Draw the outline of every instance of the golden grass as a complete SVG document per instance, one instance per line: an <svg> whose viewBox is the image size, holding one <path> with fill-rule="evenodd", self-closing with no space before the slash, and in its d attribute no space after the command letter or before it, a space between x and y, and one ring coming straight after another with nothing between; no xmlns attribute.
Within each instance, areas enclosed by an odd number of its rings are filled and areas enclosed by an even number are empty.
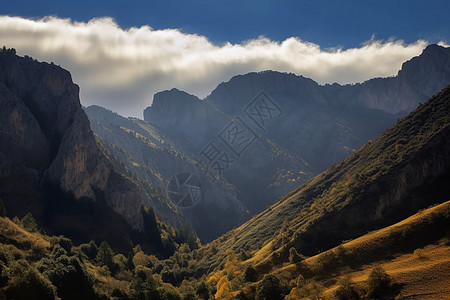
<svg viewBox="0 0 450 300"><path fill-rule="evenodd" d="M245 262L247 262L253 265L256 264L256 263L264 260L271 255L272 251L272 241L270 241L265 245L253 255L250 259Z"/></svg>
<svg viewBox="0 0 450 300"><path fill-rule="evenodd" d="M16 224L7 218L0 217L0 236L8 242L13 244L22 249L28 249L28 248L37 250L43 253L47 253L50 246L50 242L45 239L42 235L37 232L31 233Z"/></svg>
<svg viewBox="0 0 450 300"><path fill-rule="evenodd" d="M86 260L85 263L88 273L90 273L94 280L94 288L97 292L102 294L109 295L113 290L117 289L125 293L130 293L130 282L116 279L110 275L109 271L105 267L97 266Z"/></svg>
<svg viewBox="0 0 450 300"><path fill-rule="evenodd" d="M450 299L450 247L441 243L436 245L430 245L421 249L424 257L418 257L416 253L404 254L390 261L380 262L362 266L360 270L353 271L349 270L345 272L340 273L338 277L334 278L337 282L347 276L356 284L363 285L367 279L371 270L377 266L381 266L390 275L394 282L401 285L401 291L400 295L407 299ZM334 292L338 286L337 284L330 284L324 292L324 299L333 299Z"/></svg>
<svg viewBox="0 0 450 300"><path fill-rule="evenodd" d="M450 245L449 238L450 222L450 201L441 204L422 211L394 225L372 232L305 260L299 265L290 264L282 267L275 266L271 271L279 274L288 279L293 279L300 274L316 281L325 287L324 299L333 299L339 281L347 276L357 285L364 286L371 270L377 266L383 267L396 283L401 285L401 295L407 299L450 299ZM421 231L435 227L435 222L443 223L447 232L439 241L418 249L411 247L396 247L400 244L404 243L413 245L420 242L421 236L415 234ZM270 251L269 245L265 246L250 261L266 265ZM347 263L353 263L351 268Z"/></svg>

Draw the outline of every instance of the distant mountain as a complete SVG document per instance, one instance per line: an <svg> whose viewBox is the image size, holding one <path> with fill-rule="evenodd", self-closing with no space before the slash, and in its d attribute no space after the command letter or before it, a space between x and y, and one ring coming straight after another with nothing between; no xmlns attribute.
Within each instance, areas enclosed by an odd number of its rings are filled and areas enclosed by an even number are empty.
<svg viewBox="0 0 450 300"><path fill-rule="evenodd" d="M343 241L356 238L365 234L369 231L390 225L412 215L421 209L437 203L442 203L450 199L450 130L450 85L412 112L352 155L286 195L279 201L241 226L215 241L209 246L219 250L214 259L210 257L203 262L208 266L213 262L218 263L225 250L230 248L236 251L255 249L262 252L255 254L261 267L277 265L288 259L289 249L293 247L303 254L310 256L339 245ZM448 232L448 228L442 228L443 232Z"/></svg>
<svg viewBox="0 0 450 300"><path fill-rule="evenodd" d="M250 111L247 107L260 91L266 92L280 108L282 112L278 118L273 118L264 130L263 135L289 151L303 158L313 170L314 175L322 171L331 165L350 155L364 143L380 134L383 130L394 123L398 117L377 109L370 109L358 104L342 103L336 97L339 93L330 90L330 86L321 86L310 79L295 75L270 71L254 73L234 77L228 82L221 84L204 100L230 116ZM251 111L256 122L269 121L267 117L261 119L256 112ZM261 114L267 114L263 108L259 108Z"/></svg>
<svg viewBox="0 0 450 300"><path fill-rule="evenodd" d="M426 47L420 56L415 57L403 64L397 76L389 78L378 78L369 80L363 83L350 86L345 86L349 91L339 91L339 98L341 102L349 101L349 99L354 97L357 103L360 103L369 108L380 109L392 114L403 114L408 113L415 109L419 103L422 103L445 87L450 83L450 48L447 48L433 44Z"/></svg>
<svg viewBox="0 0 450 300"><path fill-rule="evenodd" d="M153 213L143 209L143 199L139 186L133 180L114 170L113 162L102 152L90 128L89 121L79 102L79 87L73 83L69 72L53 64L41 63L29 58L16 56L14 48L0 51L0 197L4 202L9 215L21 217L31 211L48 232L67 235L79 242L88 241L94 239L98 241L107 240L117 249L130 250L134 243L140 243L158 253L164 252L160 234Z"/></svg>
<svg viewBox="0 0 450 300"><path fill-rule="evenodd" d="M208 102L200 100L196 97L175 89L155 94L153 105L145 110L145 118L149 123L167 136L179 149L183 149L183 153L188 153L208 169L211 174L224 179L236 188L240 199L252 214L265 208L281 195L294 187L310 178L311 171L309 166L300 156L296 155L270 140L250 124L247 118L243 115L229 115L219 110Z"/></svg>
<svg viewBox="0 0 450 300"><path fill-rule="evenodd" d="M175 89L156 94L152 105L144 110L144 119L166 136L178 147L202 159L206 147L212 143L234 160L232 167L219 175L236 187L239 198L249 209L251 213L260 212L293 187L302 183L353 153L368 141L376 137L398 119L450 83L450 49L431 44L418 56L404 63L397 77L373 79L360 84L344 85L335 84L322 86L310 79L299 76L271 71L235 76L229 81L221 84L204 100ZM236 144L237 133L242 130L249 134L238 137L250 144L242 143L244 151L233 149L230 139Z"/></svg>
<svg viewBox="0 0 450 300"><path fill-rule="evenodd" d="M239 199L234 188L228 183L221 180L215 180L202 170L195 158L173 144L153 126L143 121L136 119L128 119L98 106L91 106L85 109L90 120L91 126L103 148L113 162L115 171L127 177L139 186L145 205L154 209L156 214L165 222L177 226L187 223L198 235L204 241L209 241L226 232L249 218L244 206ZM183 173L193 175L198 181L201 192L199 202L195 205L182 203L178 204L171 198L169 186L172 179Z"/></svg>
<svg viewBox="0 0 450 300"><path fill-rule="evenodd" d="M404 64L397 77L371 80L357 85L319 85L310 79L271 71L238 76L220 85L204 100L175 89L156 94L152 107L145 109L145 121L122 117L97 105L83 109L79 103L78 90L67 71L54 65L16 56L14 49L0 50L0 224L0 298L89 298L253 299L337 297L347 299L390 299L396 297L439 297L448 294L450 178L450 85L424 103L426 95L448 82L448 49L431 45L419 56ZM250 215L263 209L250 220L202 247L189 227L207 241L240 224ZM400 119L403 114L414 108L413 112Z"/></svg>

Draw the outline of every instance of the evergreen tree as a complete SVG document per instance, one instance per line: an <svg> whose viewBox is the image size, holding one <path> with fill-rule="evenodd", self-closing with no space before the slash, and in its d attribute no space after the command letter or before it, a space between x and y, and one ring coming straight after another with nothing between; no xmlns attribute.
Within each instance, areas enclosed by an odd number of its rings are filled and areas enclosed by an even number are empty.
<svg viewBox="0 0 450 300"><path fill-rule="evenodd" d="M35 219L29 211L21 220L21 222L24 228L29 231L32 232L34 232L38 230L37 225Z"/></svg>
<svg viewBox="0 0 450 300"><path fill-rule="evenodd" d="M271 274L266 274L263 279L258 285L256 291L256 300L275 300L279 299L280 300L284 299L284 296L289 293L288 287L284 285L278 276Z"/></svg>
<svg viewBox="0 0 450 300"><path fill-rule="evenodd" d="M105 266L106 266L111 269L113 266L113 261L114 253L111 248L109 244L105 241L103 241L98 248L98 251L96 256L96 260L100 265Z"/></svg>
<svg viewBox="0 0 450 300"><path fill-rule="evenodd" d="M0 199L0 216L2 217L6 216L6 209L3 202L1 198Z"/></svg>

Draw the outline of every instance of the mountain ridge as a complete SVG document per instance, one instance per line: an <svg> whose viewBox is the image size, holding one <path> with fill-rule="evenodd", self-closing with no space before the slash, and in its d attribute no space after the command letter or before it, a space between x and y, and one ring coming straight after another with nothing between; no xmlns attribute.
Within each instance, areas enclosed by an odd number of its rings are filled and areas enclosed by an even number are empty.
<svg viewBox="0 0 450 300"><path fill-rule="evenodd" d="M450 174L450 144L448 143L450 131L450 88L449 86L382 134L350 157L335 165L286 195L276 203L244 224L213 242L210 246L220 249L223 244L237 252L242 250L259 249L269 243L272 250L271 255L259 263L264 264L280 263L287 259L289 249L293 247L303 254L311 255L338 245L341 241L354 238L371 230L389 225L401 218L412 214L419 209L435 203L446 201L450 193L446 187Z"/></svg>
<svg viewBox="0 0 450 300"><path fill-rule="evenodd" d="M117 157L112 161L118 161L115 165L116 171L130 178L140 186L145 205L153 208L158 217L165 222L177 227L185 223L192 228L203 241L209 241L222 234L248 218L245 207L239 199L233 187L222 179L213 178L202 169L195 157L190 152L178 147L166 136L150 124L140 120L125 118L99 107L90 106L85 109L98 140L107 151L110 157ZM201 200L193 206L184 207L176 204L169 194L169 185L175 176L184 173L192 174L201 184ZM209 226L214 223L214 227Z"/></svg>
<svg viewBox="0 0 450 300"><path fill-rule="evenodd" d="M89 121L80 104L79 97L79 87L73 83L69 72L53 64L41 63L29 57L18 57L13 48L0 51L0 195L9 214L22 216L29 211L51 232L65 233L79 242L87 239L108 240L118 249L130 249L133 240L149 241L142 237L147 228L148 213L142 210L143 200L138 187L128 178L114 171L112 162L106 157L99 147L90 127ZM122 235L120 238L112 236L113 230ZM160 253L164 250L154 246L153 251ZM108 219L115 224L108 224Z"/></svg>
<svg viewBox="0 0 450 300"><path fill-rule="evenodd" d="M30 294L25 288L30 277L42 293L46 287L49 300L74 294L78 287L70 278L75 270L85 292L102 298L171 297L175 299L188 298L247 299L260 298L275 285L276 295L294 299L311 292L320 297L323 284L331 298L344 288L358 296L371 298L370 278L375 270L384 279L395 274L406 288L393 282L385 285L383 291L393 297L400 293L409 297L418 291L428 291L419 279L421 269L443 278L432 278L433 287L447 283L449 234L450 126L450 85L357 150L349 149L369 137L370 128L358 128L361 124L382 118L378 130L398 116L352 103L341 107L339 101L330 104L317 85L307 79L301 79L303 86L289 85L306 98L293 98L286 91L286 75L266 72L264 82L248 89L225 89L239 106L224 104L223 111L210 103L177 90L160 93L157 98L162 100L160 110L155 105L153 124L137 119L125 118L99 107L80 108L76 87L66 73L49 64L39 64L29 58L18 58L12 50L0 54L0 221L3 225L0 235L0 275L0 297ZM186 226L177 230L161 222L155 213L164 215L175 223L187 220L189 216L178 212L187 208L171 206L164 192L172 175L182 171L208 176L200 157L205 150L197 149L213 143L236 153L231 157L239 163L225 173L213 175L205 192L215 190L212 197L219 208L240 206L226 216L235 217L254 201L260 210L276 194L282 195L279 200L245 223L202 247ZM320 167L310 168L307 151L300 143L311 144L310 151L326 155L338 150L351 155L307 181ZM243 221L221 222L221 214L207 206L192 221L206 221L199 226L215 226L213 235ZM251 130L255 142L242 149L226 140L229 127L237 124ZM171 111L170 101L183 101L192 112L173 120L163 113ZM94 241L76 246L68 238L49 235L60 232L67 233L77 245L91 239L97 242L116 236L115 247L123 253L116 255L104 241L98 247ZM257 103L278 113L260 124L253 105ZM31 214L23 215L28 210L38 217L39 223L52 224L51 234L41 234ZM413 260L415 269L405 272L392 264L407 264ZM130 227L135 217L142 217L142 230ZM191 124L214 124L214 128L197 128ZM330 142L331 149L316 142L321 139ZM198 112L208 114L209 119L196 119ZM368 270L381 265L388 268L389 275L381 269ZM308 93L317 95L317 102L306 97ZM6 212L10 216L22 214L12 220L3 217ZM64 101L71 101L69 110L64 111ZM194 207L209 203L204 199ZM259 181L247 180L258 175ZM263 84L268 91L258 91ZM329 94L339 87L330 87ZM296 187L284 193L291 185Z"/></svg>
<svg viewBox="0 0 450 300"><path fill-rule="evenodd" d="M224 133L238 123L246 126L257 141L245 149L244 158L236 157L232 170L220 174L224 179L235 186L242 200L252 214L260 212L291 189L325 170L330 166L351 155L365 143L375 138L384 130L395 123L397 119L440 90L445 82L450 83L450 49L431 44L418 56L404 63L396 77L371 79L365 82L351 85L319 85L311 79L296 75L270 71L235 76L228 81L221 83L203 100L176 89L155 93L153 105L144 110L144 119L166 135L179 148L200 159L205 146L218 140L224 150L230 150L230 144L224 137ZM259 194L255 194L246 186L263 187L264 191L257 188ZM274 152L290 159L278 159L276 164ZM428 72L432 78L427 78Z"/></svg>

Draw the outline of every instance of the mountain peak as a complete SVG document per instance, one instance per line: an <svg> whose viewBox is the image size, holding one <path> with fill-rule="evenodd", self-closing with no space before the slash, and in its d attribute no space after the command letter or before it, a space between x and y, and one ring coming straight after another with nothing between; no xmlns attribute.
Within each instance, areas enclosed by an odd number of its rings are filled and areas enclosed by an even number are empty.
<svg viewBox="0 0 450 300"><path fill-rule="evenodd" d="M440 51L444 51L449 48L441 46L437 44L430 44L423 50L422 55L427 55L436 53Z"/></svg>
<svg viewBox="0 0 450 300"><path fill-rule="evenodd" d="M148 107L144 110L144 120L151 123L158 119L165 119L169 116L174 116L181 115L183 111L190 111L195 106L202 102L199 98L186 92L173 88L173 89L160 92L155 94L154 96L152 105Z"/></svg>
<svg viewBox="0 0 450 300"><path fill-rule="evenodd" d="M266 261L276 261L281 257L287 258L291 247L303 250L302 254L313 255L323 250L337 246L344 240L353 239L375 229L387 226L399 221L430 205L447 201L449 190L447 183L449 179L450 154L450 120L448 113L450 106L450 85L412 112L352 155L286 195L262 213L252 218L215 245L219 249L221 241L228 248L238 251L250 245L256 248L271 243L272 249L280 249L281 255L254 255ZM208 259L209 264L215 259Z"/></svg>
<svg viewBox="0 0 450 300"><path fill-rule="evenodd" d="M423 51L422 54L406 62L402 65L402 69L398 73L398 84L408 87L403 89L403 92L413 93L416 95L404 95L409 96L411 104L411 108L415 108L419 102L423 102L430 95L435 94L450 83L450 48L446 48L435 44L427 46Z"/></svg>
<svg viewBox="0 0 450 300"><path fill-rule="evenodd" d="M200 100L199 98L184 91L174 88L173 88L169 90L165 90L157 93L154 96L152 107L160 105L163 102L180 102L187 101L194 102Z"/></svg>
<svg viewBox="0 0 450 300"><path fill-rule="evenodd" d="M124 228L129 226L137 230L143 230L143 216L141 210L142 198L137 192L136 186L130 180L115 173L108 157L99 149L88 119L80 103L78 86L74 84L70 72L52 64L39 62L29 57L19 57L12 51L0 51L0 195L10 207L12 213L20 214L25 206L39 217L49 197L58 197L59 193L64 194L56 201L65 201L72 204L81 199L90 205L101 203L109 205L105 210L109 214L119 214L122 222L127 221L128 225L122 224ZM14 182L13 192L4 195L5 187ZM79 237L92 236L91 232L82 232ZM31 197L26 190L36 191ZM62 213L71 213L61 208Z"/></svg>

